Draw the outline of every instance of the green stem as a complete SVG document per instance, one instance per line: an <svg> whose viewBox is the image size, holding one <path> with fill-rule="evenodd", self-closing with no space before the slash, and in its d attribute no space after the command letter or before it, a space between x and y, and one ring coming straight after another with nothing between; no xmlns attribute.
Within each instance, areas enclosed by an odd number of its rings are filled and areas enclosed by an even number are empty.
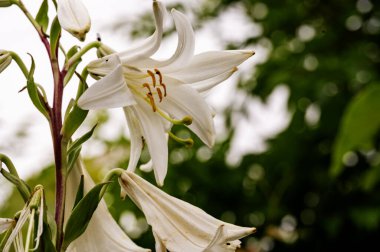
<svg viewBox="0 0 380 252"><path fill-rule="evenodd" d="M97 48L101 46L102 43L98 41L95 41L90 43L84 47L78 52L71 57L65 65L64 68L66 71L76 62L86 53L93 48Z"/></svg>
<svg viewBox="0 0 380 252"><path fill-rule="evenodd" d="M17 1L14 3L23 11L25 15L28 19L30 22L34 27L42 39L43 36L44 38L45 36L45 35L42 30L42 28L38 23L27 9L21 0Z"/></svg>
<svg viewBox="0 0 380 252"><path fill-rule="evenodd" d="M112 177L117 176L119 177L125 170L120 168L117 168L113 169L107 173L102 182L103 183L108 183L112 181ZM107 189L108 185L105 185L101 190L99 195L101 196L99 197L103 197L103 196Z"/></svg>
<svg viewBox="0 0 380 252"><path fill-rule="evenodd" d="M18 178L19 178L19 176L15 167L13 163L8 156L4 155L5 154L0 154L0 162L4 163L7 167L10 173Z"/></svg>

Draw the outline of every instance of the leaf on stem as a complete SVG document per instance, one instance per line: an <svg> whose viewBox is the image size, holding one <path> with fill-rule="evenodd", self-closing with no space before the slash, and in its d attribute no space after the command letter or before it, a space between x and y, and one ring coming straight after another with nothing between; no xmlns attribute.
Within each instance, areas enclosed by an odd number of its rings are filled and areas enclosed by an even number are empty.
<svg viewBox="0 0 380 252"><path fill-rule="evenodd" d="M92 216L101 200L102 197L101 192L104 186L108 185L108 183L102 183L97 185L88 192L79 202L74 208L66 224L64 240L63 244L63 248L67 248L71 242L78 238L78 237L84 233L90 221Z"/></svg>
<svg viewBox="0 0 380 252"><path fill-rule="evenodd" d="M59 40L61 33L61 27L59 23L57 16L53 21L51 26L50 33L50 47L51 45L50 51L51 55L55 55L57 50L57 48L59 45Z"/></svg>
<svg viewBox="0 0 380 252"><path fill-rule="evenodd" d="M40 92L38 87L34 81L34 77L33 77L35 69L35 63L33 57L29 54L31 58L32 62L28 77L27 78L27 88L29 96L31 100L34 105L45 117L49 119L49 115L47 107L43 96Z"/></svg>
<svg viewBox="0 0 380 252"><path fill-rule="evenodd" d="M66 139L70 139L71 137L83 122L88 114L88 110L84 110L78 107L76 103L75 104L70 111L65 119L62 130L63 135ZM78 76L80 79L80 83L78 88L77 97L78 98L83 93L87 86L85 82L82 77L79 74Z"/></svg>
<svg viewBox="0 0 380 252"><path fill-rule="evenodd" d="M68 173L70 172L80 154L81 148L83 143L87 141L92 136L95 129L97 125L95 125L91 130L78 139L73 142L70 146L67 153L68 157Z"/></svg>
<svg viewBox="0 0 380 252"><path fill-rule="evenodd" d="M35 19L36 19L37 23L41 26L44 33L46 33L49 24L48 9L48 1L46 0L44 0L42 3L38 12Z"/></svg>

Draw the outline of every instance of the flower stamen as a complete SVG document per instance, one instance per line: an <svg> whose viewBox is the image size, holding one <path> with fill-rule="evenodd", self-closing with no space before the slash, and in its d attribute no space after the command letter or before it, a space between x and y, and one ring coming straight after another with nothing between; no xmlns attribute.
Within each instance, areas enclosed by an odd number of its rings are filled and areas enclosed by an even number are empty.
<svg viewBox="0 0 380 252"><path fill-rule="evenodd" d="M155 76L153 72L149 70L147 70L147 73L151 76L153 85L153 87L156 87L156 80ZM160 84L161 82L161 77L160 79Z"/></svg>
<svg viewBox="0 0 380 252"><path fill-rule="evenodd" d="M162 92L160 88L156 88L157 93L159 97L159 102L163 102L162 101L163 96L162 98Z"/></svg>
<svg viewBox="0 0 380 252"><path fill-rule="evenodd" d="M148 93L146 94L149 100L149 102L153 110L153 112L156 112L157 108L155 103L154 98L149 85L148 83L145 83L142 85L143 87L148 89Z"/></svg>

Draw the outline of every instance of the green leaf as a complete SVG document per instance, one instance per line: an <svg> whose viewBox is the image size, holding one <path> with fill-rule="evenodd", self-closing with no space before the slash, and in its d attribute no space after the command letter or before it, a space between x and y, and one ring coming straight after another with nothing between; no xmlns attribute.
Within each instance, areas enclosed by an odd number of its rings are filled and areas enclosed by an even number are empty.
<svg viewBox="0 0 380 252"><path fill-rule="evenodd" d="M63 248L67 248L71 242L78 238L82 234L84 233L89 223L93 214L101 200L100 193L104 186L108 185L108 183L102 183L97 185L88 192L85 197L81 199L74 209L67 222L65 230L64 242L63 243Z"/></svg>
<svg viewBox="0 0 380 252"><path fill-rule="evenodd" d="M80 50L80 47L76 45L72 46L74 47L71 47L67 53L66 57L66 61L67 61Z"/></svg>
<svg viewBox="0 0 380 252"><path fill-rule="evenodd" d="M50 47L51 55L55 55L57 50L57 47L60 45L58 44L61 33L61 27L59 23L57 16L53 21L50 32L50 43L51 49Z"/></svg>
<svg viewBox="0 0 380 252"><path fill-rule="evenodd" d="M354 150L371 148L373 144L373 138L380 128L380 86L378 85L368 86L368 87L357 95L351 102L348 107L343 116L338 135L335 142L332 157L332 163L330 169L330 174L337 177L342 171L343 167L342 158L348 152Z"/></svg>
<svg viewBox="0 0 380 252"><path fill-rule="evenodd" d="M80 201L83 198L84 194L84 175L81 175L80 182L76 196L73 208L75 208L75 207Z"/></svg>
<svg viewBox="0 0 380 252"><path fill-rule="evenodd" d="M76 140L71 144L68 150L68 154L71 155L69 154L75 150L75 149L80 148L83 143L90 139L94 132L97 125L94 125L92 129Z"/></svg>
<svg viewBox="0 0 380 252"><path fill-rule="evenodd" d="M27 81L27 88L29 96L36 108L47 118L49 118L49 115L47 107L43 97L34 81L33 74L34 76L35 67L35 63L33 58L30 54L32 62Z"/></svg>
<svg viewBox="0 0 380 252"><path fill-rule="evenodd" d="M79 156L81 151L81 146L77 148L72 150L69 154L68 152L68 164L67 168L69 174Z"/></svg>
<svg viewBox="0 0 380 252"><path fill-rule="evenodd" d="M52 252L56 252L56 250L52 240L52 233L50 229L50 227L45 221L43 224L43 231L39 248L37 251Z"/></svg>
<svg viewBox="0 0 380 252"><path fill-rule="evenodd" d="M84 121L88 113L88 110L84 110L79 107L75 104L65 120L63 126L62 131L65 138L67 139L71 138L71 137ZM83 79L79 74L78 76L80 79L80 83L78 89L77 95L77 99L79 99L80 95L86 90L87 86Z"/></svg>
<svg viewBox="0 0 380 252"><path fill-rule="evenodd" d="M35 19L36 19L37 23L42 27L43 32L46 32L48 27L49 22L48 11L48 1L46 0L44 0L42 3L38 12Z"/></svg>

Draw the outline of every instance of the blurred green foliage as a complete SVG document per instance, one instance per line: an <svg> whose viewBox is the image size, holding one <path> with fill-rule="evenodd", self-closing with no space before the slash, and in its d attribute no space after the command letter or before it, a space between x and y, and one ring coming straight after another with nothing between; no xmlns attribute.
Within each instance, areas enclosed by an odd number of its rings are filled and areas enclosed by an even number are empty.
<svg viewBox="0 0 380 252"><path fill-rule="evenodd" d="M235 134L232 121L234 112L244 115L245 106L238 110L225 109L225 114L228 137L209 151L197 139L193 148L189 149L169 140L171 165L163 189L167 192L200 207L215 217L244 226L255 226L258 230L257 234L244 239L244 251L363 251L372 246L376 246L380 231L380 170L379 135L380 107L379 103L380 59L380 5L374 1L364 0L353 1L333 0L329 1L311 0L258 1L248 0L205 0L204 5L199 8L194 23L195 27L202 27L205 22L223 14L225 10L234 6L242 6L250 20L262 28L259 35L246 34L246 41L228 44L228 48L261 47L270 52L267 60L257 65L251 78L239 83L238 88L247 94L246 99L257 97L265 100L278 85L286 85L290 92L288 108L291 113L291 121L284 131L268 140L268 150L259 154L247 154L237 166L231 167L226 161L226 155ZM123 135L116 142L106 142L107 150L104 156L87 161L87 165L96 181L101 180L100 167L109 156L119 167L127 167L128 153L121 151L118 157L110 154L120 149L128 150L129 142ZM127 199L123 202L119 197L119 187L115 182L106 195L111 213L119 221L128 209L140 218L144 215ZM153 248L153 237L144 225L140 225L140 231L132 234L137 244ZM145 16L138 29L132 30L133 35L142 35L153 29L151 17ZM321 113L316 123L310 124L305 116L312 105ZM8 216L17 209L7 203L1 212L1 216ZM53 170L49 168L41 173L39 180L44 182L44 176L52 176ZM154 183L153 173L140 173L143 177ZM184 129L173 128L178 134ZM119 29L123 24L116 24Z"/></svg>

